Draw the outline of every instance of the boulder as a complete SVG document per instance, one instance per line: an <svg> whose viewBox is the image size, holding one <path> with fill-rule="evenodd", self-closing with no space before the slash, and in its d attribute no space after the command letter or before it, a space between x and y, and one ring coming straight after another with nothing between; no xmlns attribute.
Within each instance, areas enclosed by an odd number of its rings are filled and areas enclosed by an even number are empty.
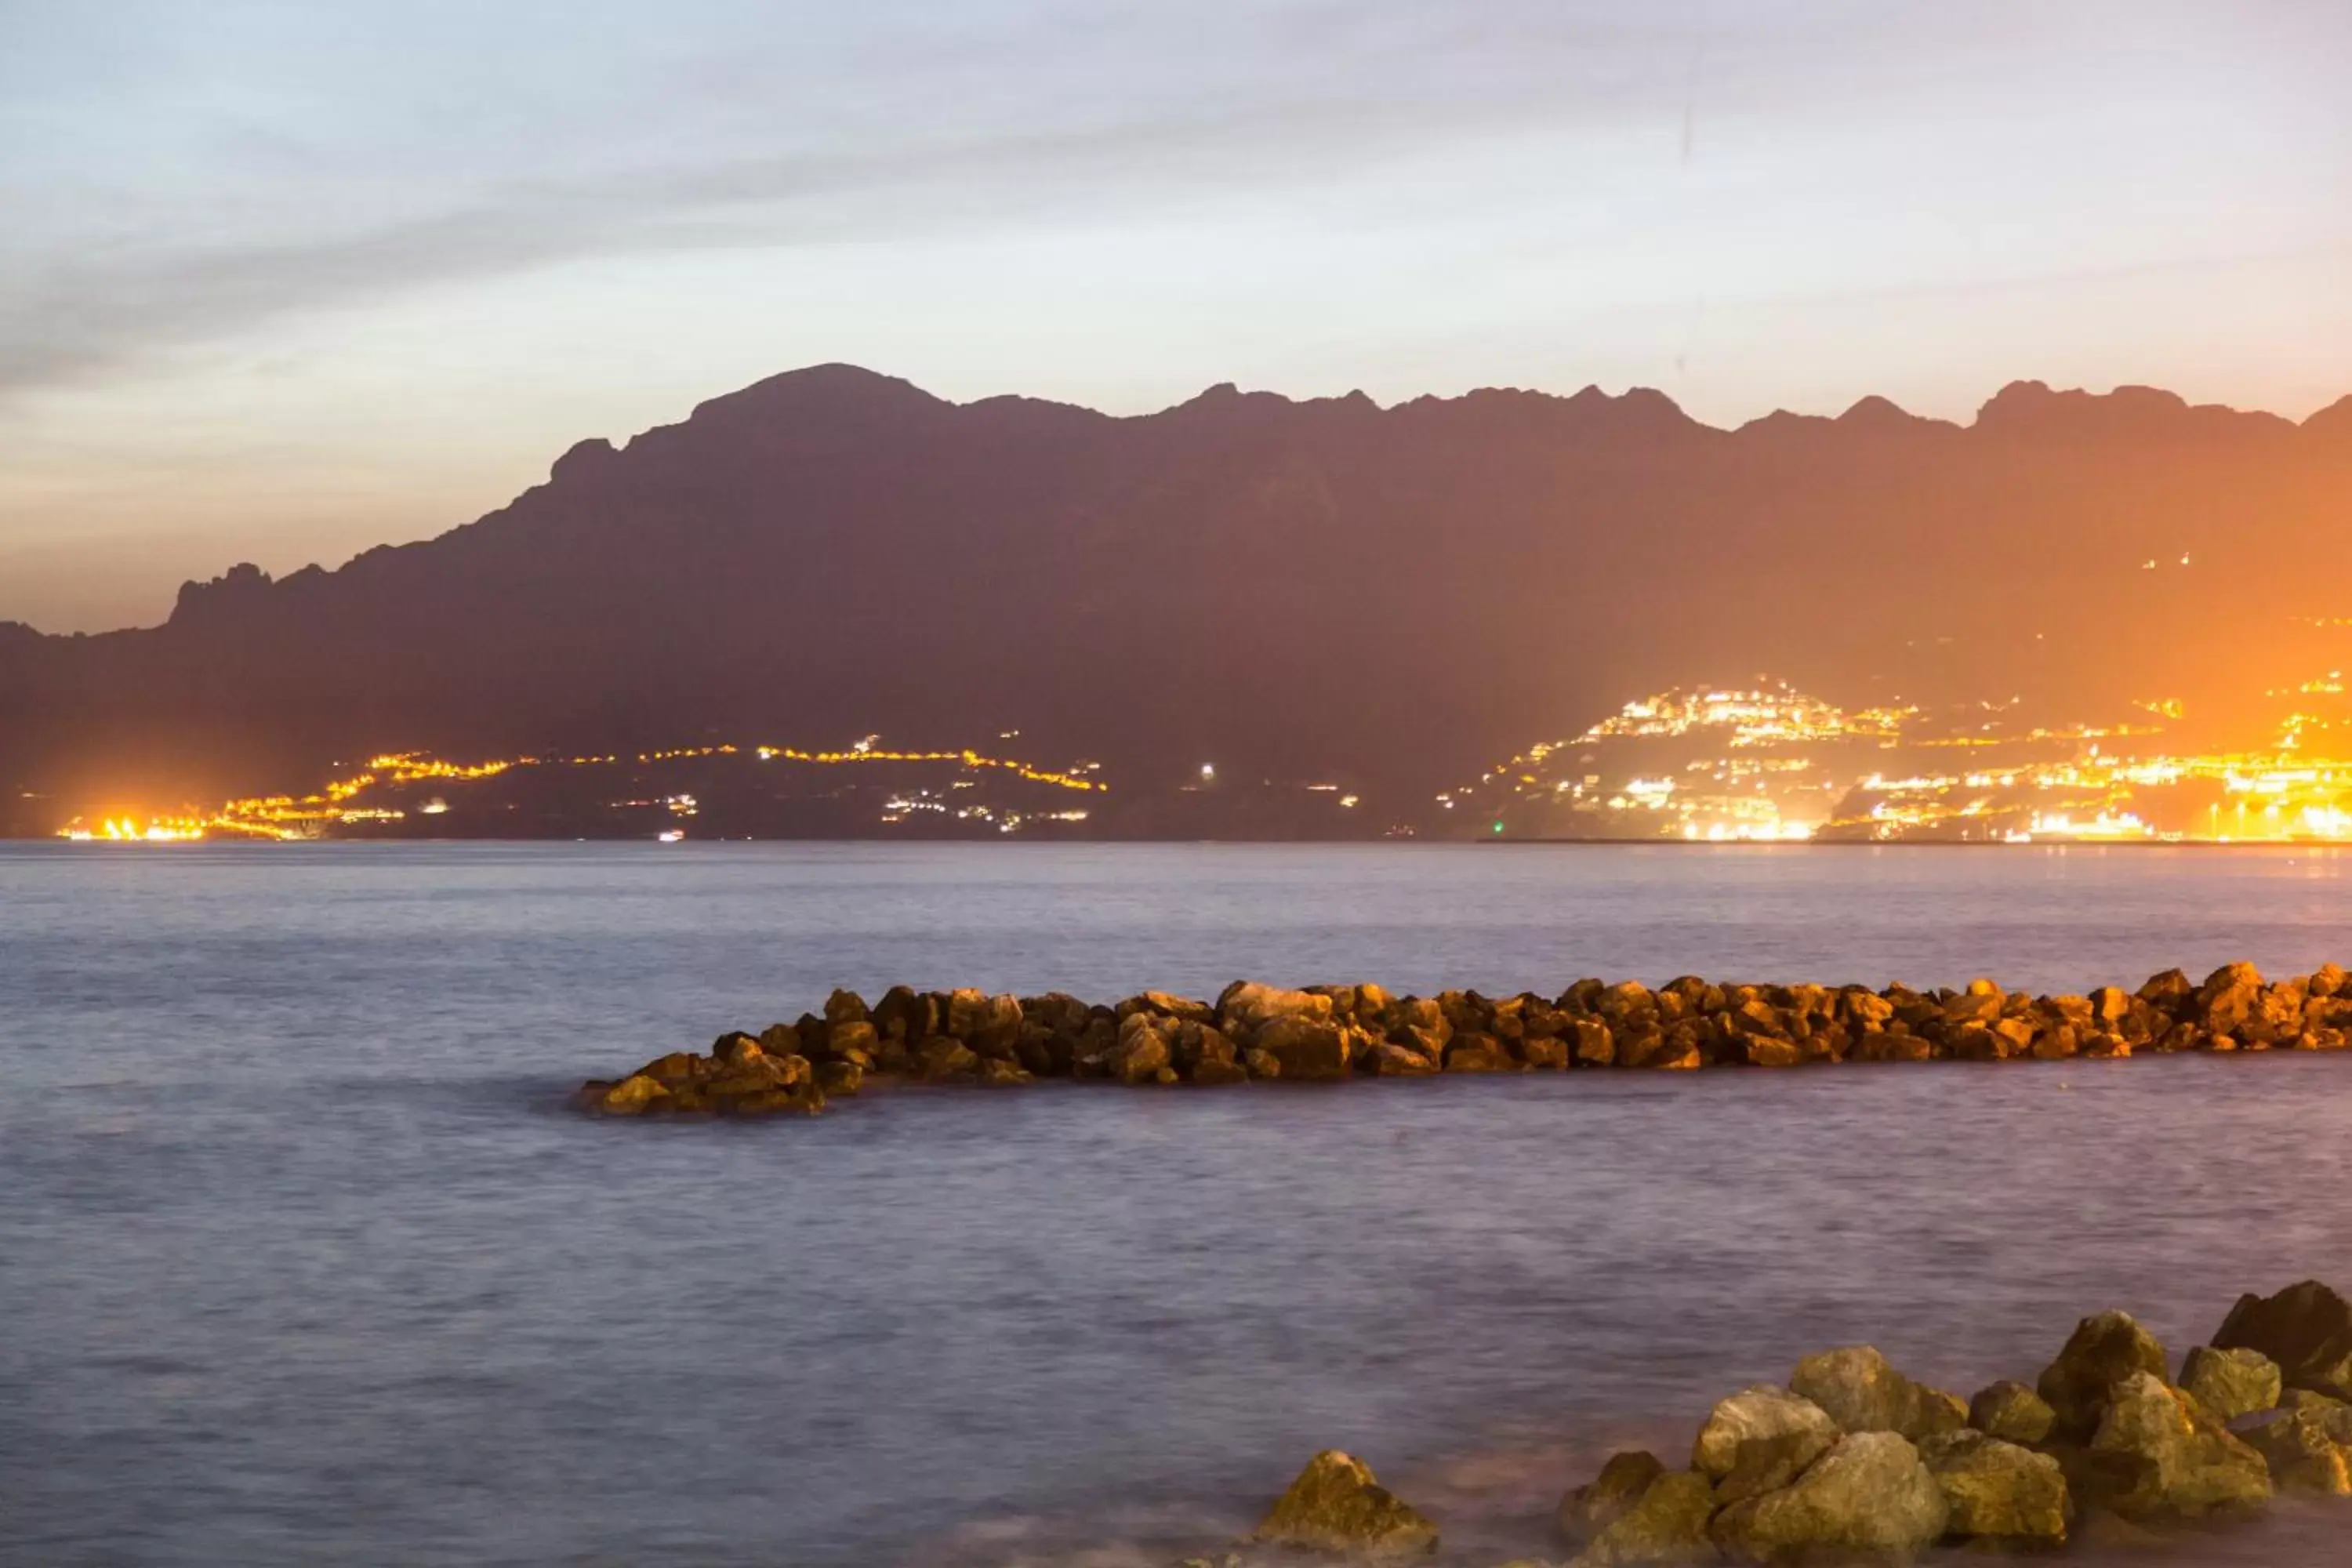
<svg viewBox="0 0 2352 1568"><path fill-rule="evenodd" d="M1857 1557L1906 1563L1946 1531L1950 1513L1943 1489L1911 1443L1893 1432L1848 1435L1790 1484L1735 1503L1719 1512L1710 1527L1715 1541L1734 1559L1763 1563Z"/></svg>
<svg viewBox="0 0 2352 1568"><path fill-rule="evenodd" d="M2292 1410L2276 1410L2239 1424L2235 1433L2265 1459L2276 1490L2307 1495L2352 1496L2352 1406L2314 1405Z"/></svg>
<svg viewBox="0 0 2352 1568"><path fill-rule="evenodd" d="M2284 1384L2341 1399L2352 1399L2352 1302L2318 1281L2304 1281L2266 1299L2250 1294L2238 1300L2211 1342L2218 1349L2249 1349L2262 1353L2278 1365Z"/></svg>
<svg viewBox="0 0 2352 1568"><path fill-rule="evenodd" d="M837 988L829 994L824 1008L824 1019L829 1025L855 1022L868 1022L870 1015L866 1005L857 993L846 989Z"/></svg>
<svg viewBox="0 0 2352 1568"><path fill-rule="evenodd" d="M2152 976L2137 991L2137 997L2157 1010L2177 1018L2186 1013L2197 989L2183 971L2175 968Z"/></svg>
<svg viewBox="0 0 2352 1568"><path fill-rule="evenodd" d="M1518 1058L1523 1066L1532 1070L1562 1070L1570 1064L1568 1043L1553 1036L1531 1036L1525 1037L1518 1044Z"/></svg>
<svg viewBox="0 0 2352 1568"><path fill-rule="evenodd" d="M1505 1051L1500 1041L1491 1036L1478 1032L1458 1032L1444 1052L1444 1070L1453 1073L1491 1073L1510 1070L1516 1065Z"/></svg>
<svg viewBox="0 0 2352 1568"><path fill-rule="evenodd" d="M1409 997L1391 1002L1379 1021L1391 1037L1402 1039L1412 1031L1422 1031L1433 1037L1438 1050L1452 1038L1453 1026L1437 1002L1430 998Z"/></svg>
<svg viewBox="0 0 2352 1568"><path fill-rule="evenodd" d="M1301 991L1277 988L1253 982L1235 982L1222 994L1215 1007L1220 1026L1238 1040L1250 1040L1264 1026L1280 1019L1327 1024L1334 1022L1335 1007L1331 997Z"/></svg>
<svg viewBox="0 0 2352 1568"><path fill-rule="evenodd" d="M1098 1058L1102 1075L1128 1084L1156 1082L1160 1070L1173 1067L1171 1032L1164 1018L1150 1013L1130 1013L1119 1022L1118 1037L1112 1047Z"/></svg>
<svg viewBox="0 0 2352 1568"><path fill-rule="evenodd" d="M870 1020L885 1040L896 1040L911 1048L926 1037L938 1033L940 1021L935 997L903 985L893 986L873 1008Z"/></svg>
<svg viewBox="0 0 2352 1568"><path fill-rule="evenodd" d="M1922 1460L1942 1491L1948 1510L1948 1530L1954 1534L2011 1548L2053 1546L2064 1543L2072 1509L2066 1481L2057 1458L1972 1429L1937 1434L1917 1445Z"/></svg>
<svg viewBox="0 0 2352 1568"><path fill-rule="evenodd" d="M986 997L970 1034L959 1035L980 1056L1012 1060L1025 1021L1017 997L1007 993Z"/></svg>
<svg viewBox="0 0 2352 1568"><path fill-rule="evenodd" d="M1569 1042L1573 1061L1579 1065L1602 1067L1612 1066L1616 1058L1612 1033L1607 1024L1595 1017L1579 1016L1571 1020Z"/></svg>
<svg viewBox="0 0 2352 1568"><path fill-rule="evenodd" d="M1584 1542L1631 1510L1666 1468L1655 1456L1643 1450L1613 1454L1592 1482L1567 1492L1558 1507L1555 1517L1562 1535L1572 1542Z"/></svg>
<svg viewBox="0 0 2352 1568"><path fill-rule="evenodd" d="M742 1031L732 1031L719 1037L714 1042L709 1055L713 1061L728 1067L767 1055L757 1037ZM779 1054L797 1054L787 1052Z"/></svg>
<svg viewBox="0 0 2352 1568"><path fill-rule="evenodd" d="M921 1081L940 1081L958 1078L968 1078L977 1071L981 1058L959 1040L944 1036L932 1036L920 1041L911 1052L910 1071Z"/></svg>
<svg viewBox="0 0 2352 1568"><path fill-rule="evenodd" d="M584 1098L592 1100L592 1108L603 1114L621 1116L639 1115L667 1107L671 1096L669 1089L648 1074L640 1071Z"/></svg>
<svg viewBox="0 0 2352 1568"><path fill-rule="evenodd" d="M820 1064L816 1069L816 1083L826 1096L855 1096L862 1089L866 1068L862 1064L846 1059Z"/></svg>
<svg viewBox="0 0 2352 1568"><path fill-rule="evenodd" d="M879 1037L872 1024L863 1019L833 1022L826 1026L826 1060L855 1060L861 1057L869 1059L879 1046Z"/></svg>
<svg viewBox="0 0 2352 1568"><path fill-rule="evenodd" d="M2241 1347L2226 1349L2201 1346L2192 1349L2185 1359L2179 1386L2197 1398L2212 1415L2225 1423L2277 1406L2283 1389L2280 1367L2259 1352Z"/></svg>
<svg viewBox="0 0 2352 1568"><path fill-rule="evenodd" d="M2142 1373L2152 1374L2161 1383L2167 1373L2167 1356L2161 1344L2126 1312L2107 1311L2082 1320L2057 1358L2037 1381L2037 1392L2054 1412L2056 1435L2074 1442L2085 1441L2098 1429L2114 1389Z"/></svg>
<svg viewBox="0 0 2352 1568"><path fill-rule="evenodd" d="M2048 1439L2055 1422L2055 1411L2032 1389L2013 1380L2001 1380L1979 1392L1969 1405L1968 1425L1992 1437L2018 1445L2035 1446Z"/></svg>
<svg viewBox="0 0 2352 1568"><path fill-rule="evenodd" d="M814 1066L804 1058L795 1055L777 1057L757 1052L738 1056L702 1081L700 1088L715 1105L746 1096L793 1090L814 1080Z"/></svg>
<svg viewBox="0 0 2352 1568"><path fill-rule="evenodd" d="M1714 1486L1718 1503L1733 1502L1787 1485L1836 1444L1843 1434L1824 1410L1790 1391L1775 1385L1756 1385L1717 1403L1702 1426L1694 1445L1693 1468Z"/></svg>
<svg viewBox="0 0 2352 1568"><path fill-rule="evenodd" d="M1383 1044L1374 1047L1370 1064L1372 1072L1378 1076L1399 1077L1432 1076L1440 1069L1434 1058L1402 1045Z"/></svg>
<svg viewBox="0 0 2352 1568"><path fill-rule="evenodd" d="M638 1069L638 1074L647 1077L667 1088L698 1082L710 1076L718 1065L710 1058L687 1052L672 1052L656 1058ZM797 1036L787 1035L788 1040L796 1041Z"/></svg>
<svg viewBox="0 0 2352 1568"><path fill-rule="evenodd" d="M1219 1080L1221 1077L1214 1069L1215 1064L1238 1068L1239 1052L1234 1042L1212 1026L1188 1021L1175 1023L1172 1030L1163 1027L1161 1032L1170 1037L1172 1061L1180 1075L1194 1081L1202 1081L1201 1069L1204 1064L1212 1064L1210 1080Z"/></svg>
<svg viewBox="0 0 2352 1568"><path fill-rule="evenodd" d="M1255 1539L1268 1544L1380 1561L1394 1560L1433 1552L1439 1541L1435 1525L1379 1485L1369 1466L1336 1448L1317 1455L1266 1514L1255 1532Z"/></svg>
<svg viewBox="0 0 2352 1568"><path fill-rule="evenodd" d="M2263 989L2263 978L2253 963L2242 962L2227 964L2212 973L2197 991L2193 1002L2193 1021L2212 1034L2240 1034L2259 1013Z"/></svg>
<svg viewBox="0 0 2352 1568"><path fill-rule="evenodd" d="M1656 1477L1642 1493L1638 1501L1602 1528L1572 1563L1570 1568L1631 1568L1634 1565L1698 1564L1717 1562L1720 1557L1707 1531L1715 1506L1713 1490L1705 1477L1686 1471L1667 1471Z"/></svg>
<svg viewBox="0 0 2352 1568"><path fill-rule="evenodd" d="M1279 1064L1279 1076L1286 1080L1328 1080L1344 1078L1352 1071L1352 1044L1347 1032L1333 1023L1303 1016L1277 1016L1255 1027L1254 1049ZM1312 999L1328 1006L1328 998L1317 997Z"/></svg>
<svg viewBox="0 0 2352 1568"><path fill-rule="evenodd" d="M1955 1396L1916 1384L1895 1370L1875 1347L1861 1346L1832 1351L1801 1360L1789 1382L1791 1392L1821 1407L1843 1432L1892 1431L1916 1442L1933 1434L1958 1430L1967 1425L1967 1410Z"/></svg>
<svg viewBox="0 0 2352 1568"><path fill-rule="evenodd" d="M1852 1059L1876 1062L1923 1061L1931 1059L1933 1053L1932 1041L1913 1034L1865 1026L1859 1034L1850 1054Z"/></svg>
<svg viewBox="0 0 2352 1568"><path fill-rule="evenodd" d="M2271 1474L2263 1456L2219 1424L2194 1401L2168 1385L2158 1373L2142 1371L2114 1386L2097 1430L2070 1479L2082 1499L2133 1521L2192 1521L2258 1509L2272 1494Z"/></svg>
<svg viewBox="0 0 2352 1568"><path fill-rule="evenodd" d="M1014 1061L994 1057L977 1058L973 1079L983 1086L1012 1086L1032 1082L1032 1075Z"/></svg>
<svg viewBox="0 0 2352 1568"><path fill-rule="evenodd" d="M1146 991L1122 1000L1114 1008L1115 1015L1121 1019L1134 1013L1140 1012L1181 1021L1209 1025L1216 1022L1217 1013L1213 1005L1161 991Z"/></svg>
<svg viewBox="0 0 2352 1568"><path fill-rule="evenodd" d="M1190 1081L1198 1086L1213 1087L1246 1082L1251 1075L1238 1060L1204 1058L1192 1067Z"/></svg>

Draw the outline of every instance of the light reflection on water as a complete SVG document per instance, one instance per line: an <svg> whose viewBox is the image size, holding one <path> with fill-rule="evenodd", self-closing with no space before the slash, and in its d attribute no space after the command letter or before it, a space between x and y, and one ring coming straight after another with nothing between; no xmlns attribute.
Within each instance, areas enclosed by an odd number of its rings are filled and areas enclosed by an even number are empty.
<svg viewBox="0 0 2352 1568"><path fill-rule="evenodd" d="M1542 1524L1558 1492L1622 1439L1680 1447L1708 1400L1830 1344L1873 1340L1916 1374L1960 1389L2036 1371L2083 1311L2127 1306L2183 1352L2246 1289L2352 1274L2346 1190L2352 1058L1870 1068L1650 1079L1600 1075L1202 1093L1044 1087L1008 1095L906 1091L788 1125L636 1126L577 1121L558 1108L572 1080L814 1005L835 982L1210 990L1235 973L1558 990L1579 973L2007 981L2065 989L2245 955L2284 973L2347 952L2346 860L2326 853L743 847L586 847L0 853L0 1562L32 1563L775 1563L1162 1562L1238 1531L1312 1448L1350 1446L1441 1519L1468 1563L1553 1550ZM2333 1516L2294 1513L2264 1532L2185 1546L2185 1562L2337 1562Z"/></svg>

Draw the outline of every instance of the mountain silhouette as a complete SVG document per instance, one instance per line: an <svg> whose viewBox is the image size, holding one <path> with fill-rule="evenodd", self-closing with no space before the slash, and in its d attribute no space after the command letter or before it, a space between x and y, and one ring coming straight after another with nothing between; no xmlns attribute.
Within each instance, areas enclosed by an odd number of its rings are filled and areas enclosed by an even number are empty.
<svg viewBox="0 0 2352 1568"><path fill-rule="evenodd" d="M1842 700L2027 696L2058 712L2166 696L2225 729L2233 695L2336 661L2352 602L2338 560L2352 530L2352 398L2299 424L2128 386L2103 396L2014 383L1964 425L1918 417L1874 396L1832 419L1777 414L1729 431L1695 422L1662 393L1481 391L1381 407L1360 394L1303 402L1222 384L1166 411L1129 418L1013 395L957 405L857 367L825 364L762 380L626 442L583 441L555 461L549 480L466 527L274 581L250 565L186 587L163 626L68 637L0 626L0 781L16 799L133 784L202 795L303 784L327 763L394 748L492 756L756 737L805 744L878 732L916 744L961 744L1018 728L1028 756L1101 758L1123 787L1158 787L1213 762L1231 773L1339 775L1403 795L1441 786L1655 687L1769 672Z"/></svg>

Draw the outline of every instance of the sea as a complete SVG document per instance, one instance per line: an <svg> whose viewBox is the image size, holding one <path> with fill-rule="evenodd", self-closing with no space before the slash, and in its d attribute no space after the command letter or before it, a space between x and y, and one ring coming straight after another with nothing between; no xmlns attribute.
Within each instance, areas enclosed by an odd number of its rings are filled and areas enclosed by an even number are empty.
<svg viewBox="0 0 2352 1568"><path fill-rule="evenodd" d="M2063 992L2247 958L2277 974L2352 959L2352 857L2306 848L684 845L0 847L0 1563L27 1567L284 1564L1157 1568L1226 1547L1318 1449L1346 1447L1441 1524L1444 1564L1564 1558L1551 1509L1620 1445L1680 1455L1711 1401L1833 1345L1875 1343L1915 1376L1965 1394L2000 1376L2032 1380L2084 1313L2126 1308L2181 1353L2210 1334L2238 1295L2316 1277L2352 1289L2352 1055L1486 1078L1197 1090L1057 1084L869 1093L809 1121L642 1123L584 1118L566 1107L579 1080L816 1008L835 985L1213 994L1234 977L1558 993L1579 976L2002 984ZM2285 1506L2265 1525L2174 1543L2165 1562L2316 1564L2346 1561L2352 1504Z"/></svg>

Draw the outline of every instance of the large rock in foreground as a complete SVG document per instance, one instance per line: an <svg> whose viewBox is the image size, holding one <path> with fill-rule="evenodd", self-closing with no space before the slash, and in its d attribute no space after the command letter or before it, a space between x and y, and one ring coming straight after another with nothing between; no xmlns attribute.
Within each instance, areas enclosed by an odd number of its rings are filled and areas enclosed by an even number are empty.
<svg viewBox="0 0 2352 1568"><path fill-rule="evenodd" d="M1820 1406L1844 1433L1892 1431L1916 1442L1937 1433L1954 1431L1968 1425L1968 1408L1956 1396L1916 1384L1897 1371L1875 1347L1861 1346L1831 1351L1801 1361L1790 1381L1790 1391Z"/></svg>
<svg viewBox="0 0 2352 1568"><path fill-rule="evenodd" d="M1688 1470L1665 1472L1656 1477L1633 1506L1608 1524L1573 1561L1572 1568L1627 1568L1716 1563L1721 1557L1707 1531L1716 1508L1713 1489L1705 1477Z"/></svg>
<svg viewBox="0 0 2352 1568"><path fill-rule="evenodd" d="M1380 1561L1403 1559L1434 1552L1439 1535L1435 1525L1379 1485L1369 1466L1336 1448L1316 1455L1258 1525L1254 1539L1270 1544Z"/></svg>
<svg viewBox="0 0 2352 1568"><path fill-rule="evenodd" d="M1694 1445L1693 1468L1714 1485L1717 1504L1728 1504L1787 1485L1837 1443L1843 1433L1818 1405L1782 1387L1758 1384L1718 1402L1703 1425Z"/></svg>
<svg viewBox="0 0 2352 1568"><path fill-rule="evenodd" d="M1995 1438L2027 1447L2040 1445L2048 1438L2055 1424L2055 1413L2035 1390L2015 1381L2003 1379L1979 1391L1970 1402L1968 1425Z"/></svg>
<svg viewBox="0 0 2352 1568"><path fill-rule="evenodd" d="M2295 1408L2277 1410L2240 1424L2237 1434L2264 1458L2277 1490L2307 1495L2352 1496L2352 1406L2314 1398Z"/></svg>
<svg viewBox="0 0 2352 1568"><path fill-rule="evenodd" d="M2195 1400L2170 1387L2155 1373L2141 1372L2117 1385L2086 1455L2078 1460L2074 1478L2084 1500L2134 1521L2192 1521L2252 1512L2268 1500L2273 1490L2269 1468L2262 1455L2220 1425Z"/></svg>
<svg viewBox="0 0 2352 1568"><path fill-rule="evenodd" d="M2052 1547L2065 1542L2072 1510L2068 1489L2060 1464L2054 1458L1969 1429L1934 1436L1919 1445L1921 1458L1941 1489L1948 1509L1948 1531L1980 1542L2013 1549Z"/></svg>
<svg viewBox="0 0 2352 1568"><path fill-rule="evenodd" d="M2277 1364L2258 1352L2244 1348L2222 1349L2202 1346L2193 1349L2185 1360L2179 1386L2195 1398L2218 1419L2226 1422L2276 1407L2283 1391L2282 1373Z"/></svg>
<svg viewBox="0 0 2352 1568"><path fill-rule="evenodd" d="M2267 1299L2249 1294L2239 1300L2211 1342L2217 1349L2242 1348L2257 1352L2277 1364L2287 1387L2305 1389L2338 1399L2352 1400L2352 1302L2318 1281L2305 1281Z"/></svg>
<svg viewBox="0 0 2352 1568"><path fill-rule="evenodd" d="M1937 1540L1948 1529L1949 1510L1943 1489L1909 1441L1892 1432L1849 1435L1788 1486L1724 1508L1712 1523L1712 1535L1726 1552L1737 1559L1762 1563L1848 1559L1906 1562Z"/></svg>
<svg viewBox="0 0 2352 1568"><path fill-rule="evenodd" d="M2036 1390L2054 1413L2057 1436L2074 1442L2086 1441L2098 1428L2117 1387L2143 1373L2163 1381L2168 1369L2164 1346L2126 1313L2108 1310L2082 1320L2053 1363L2042 1373Z"/></svg>
<svg viewBox="0 0 2352 1568"><path fill-rule="evenodd" d="M1566 1493L1556 1511L1556 1521L1562 1535L1571 1542L1585 1542L1633 1510L1666 1468L1655 1456L1643 1450L1612 1454L1593 1482Z"/></svg>

